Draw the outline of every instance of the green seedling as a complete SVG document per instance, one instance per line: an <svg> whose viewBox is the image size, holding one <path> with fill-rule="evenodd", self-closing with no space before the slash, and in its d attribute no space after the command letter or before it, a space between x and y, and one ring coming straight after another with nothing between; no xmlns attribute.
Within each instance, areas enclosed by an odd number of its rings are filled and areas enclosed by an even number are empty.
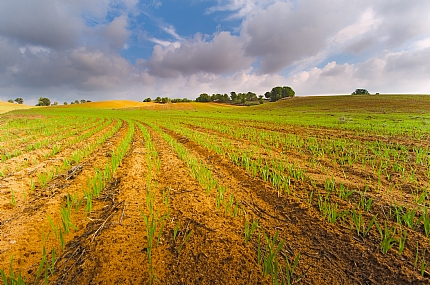
<svg viewBox="0 0 430 285"><path fill-rule="evenodd" d="M191 229L186 236L184 238L182 242L178 248L177 250L179 255L183 247L191 235L193 231Z"/></svg>
<svg viewBox="0 0 430 285"><path fill-rule="evenodd" d="M11 204L14 206L16 206L17 203L15 198L15 194L13 189L11 189Z"/></svg>
<svg viewBox="0 0 430 285"><path fill-rule="evenodd" d="M170 192L170 188L166 189L163 189L162 196L163 203L168 207L169 207L169 202Z"/></svg>
<svg viewBox="0 0 430 285"><path fill-rule="evenodd" d="M245 244L247 244L251 238L253 233L257 229L259 225L258 224L258 220L253 220L251 225L247 219L245 221L245 232L244 230L245 238Z"/></svg>
<svg viewBox="0 0 430 285"><path fill-rule="evenodd" d="M78 230L78 228L72 223L71 218L71 208L69 207L62 207L60 210L63 228L65 234L68 234L72 228L76 230Z"/></svg>
<svg viewBox="0 0 430 285"><path fill-rule="evenodd" d="M290 260L286 255L286 263L285 272L286 284L289 285L290 285L299 281L300 281L300 279L294 280L294 272L298 265L300 257L300 252L298 252L294 259L295 260L290 261ZM284 284L284 278L282 278L282 284Z"/></svg>
<svg viewBox="0 0 430 285"><path fill-rule="evenodd" d="M159 217L159 215L153 212L153 208L150 208L150 213L151 214L147 215L142 211L141 212L142 216L143 216L146 227L147 239L147 253L149 266L150 276L150 284L152 284L154 279L155 274L154 273L152 261L152 252L156 231L157 233L157 227L161 226L160 227L160 231L158 233L158 242L159 240L164 226L163 221L168 217L165 215Z"/></svg>
<svg viewBox="0 0 430 285"><path fill-rule="evenodd" d="M401 230L400 232L404 234L398 239L399 247L398 254L401 255L402 255L403 252L405 247L407 236L407 232L406 230L404 231Z"/></svg>
<svg viewBox="0 0 430 285"><path fill-rule="evenodd" d="M86 199L85 211L87 214L92 212L92 198L93 194L91 190L87 192L84 192L84 196Z"/></svg>
<svg viewBox="0 0 430 285"><path fill-rule="evenodd" d="M49 215L48 214L47 218L50 225L53 231L56 238L57 240L59 237L59 229L54 223Z"/></svg>
<svg viewBox="0 0 430 285"><path fill-rule="evenodd" d="M412 229L415 228L416 224L414 221L415 221L415 217L417 213L416 209L406 209L402 216L402 219L406 226L407 226Z"/></svg>
<svg viewBox="0 0 430 285"><path fill-rule="evenodd" d="M313 201L313 199L314 191L310 191L312 192L308 193L308 198L309 196L308 201L309 205L312 205Z"/></svg>
<svg viewBox="0 0 430 285"><path fill-rule="evenodd" d="M426 237L429 237L430 231L430 216L428 214L428 208L424 206L423 213L420 218L423 222L424 232Z"/></svg>
<svg viewBox="0 0 430 285"><path fill-rule="evenodd" d="M19 272L17 276L15 274L13 268L13 262L14 258L13 255L12 255L10 263L10 269L9 276L7 276L3 269L0 269L0 274L2 278L4 284L7 285L11 284L12 285L26 285L26 284L21 274L21 272Z"/></svg>
<svg viewBox="0 0 430 285"><path fill-rule="evenodd" d="M377 227L379 232L381 236L381 252L384 254L386 254L394 245L397 240L394 237L396 233L396 229L394 228L390 229L385 221L385 226L383 231L379 226L379 224Z"/></svg>
<svg viewBox="0 0 430 285"><path fill-rule="evenodd" d="M180 222L178 219L178 221L174 228L174 241L176 241L176 239L180 226Z"/></svg>
<svg viewBox="0 0 430 285"><path fill-rule="evenodd" d="M351 218L353 222L356 229L357 235L367 236L372 226L376 223L377 215L377 214L374 216L367 226L366 227L365 222L361 213L358 212L358 214L354 209L351 213Z"/></svg>
<svg viewBox="0 0 430 285"><path fill-rule="evenodd" d="M44 172L38 174L38 181L42 188L45 188L47 186L48 180L48 175Z"/></svg>
<svg viewBox="0 0 430 285"><path fill-rule="evenodd" d="M358 206L367 212L369 211L373 202L373 198L369 197L370 198L366 198L366 190L365 192L360 194L360 200Z"/></svg>
<svg viewBox="0 0 430 285"><path fill-rule="evenodd" d="M265 233L263 233L266 240L267 245L265 257L263 257L264 261L263 262L263 276L265 277L269 275L269 273L272 277L272 280L277 280L278 278L278 265L277 256L278 254L281 250L285 242L283 240L279 240L278 238L279 232L278 234L278 230L272 238L268 237Z"/></svg>
<svg viewBox="0 0 430 285"><path fill-rule="evenodd" d="M339 190L338 197L341 199L345 200L349 198L354 192L354 190L348 190L348 188L341 183L339 185Z"/></svg>
<svg viewBox="0 0 430 285"><path fill-rule="evenodd" d="M415 256L414 268L420 270L420 273L423 277L426 272L426 268L428 267L428 263L425 259L426 248L423 251L422 257L420 257L419 252L419 246L417 242L416 258ZM420 265L418 269L418 261Z"/></svg>

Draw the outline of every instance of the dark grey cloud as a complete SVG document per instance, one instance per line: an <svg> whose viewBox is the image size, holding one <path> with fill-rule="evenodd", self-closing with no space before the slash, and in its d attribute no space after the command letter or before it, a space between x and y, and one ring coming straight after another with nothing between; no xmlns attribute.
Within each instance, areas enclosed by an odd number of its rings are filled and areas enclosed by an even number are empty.
<svg viewBox="0 0 430 285"><path fill-rule="evenodd" d="M44 89L42 88L65 87L84 91L117 89L125 85L139 75L140 71L117 53L102 51L96 48L86 47L80 47L73 49L62 50L58 51L53 49L30 45L20 46L16 42L0 39L0 49L3 55L0 59L0 87L16 86L18 87Z"/></svg>
<svg viewBox="0 0 430 285"><path fill-rule="evenodd" d="M116 17L111 21L105 23L106 16L110 8L110 1L106 0L82 1L0 1L0 87L6 88L11 87L30 89L68 88L74 90L89 91L100 90L114 90L122 87L139 75L139 71L122 57L118 51L124 47L130 35L128 28L128 17L124 15ZM86 26L84 18L93 20L96 25ZM131 5L132 0L126 2Z"/></svg>
<svg viewBox="0 0 430 285"><path fill-rule="evenodd" d="M229 32L222 32L215 35L212 40L207 40L198 35L192 40L188 40L181 42L180 48L175 48L172 44L165 49L160 46L155 46L152 56L146 64L151 74L161 77L176 77L180 75L188 75L201 72L220 74L236 71L247 67L251 64L253 59L245 56L240 39L236 36L232 36Z"/></svg>
<svg viewBox="0 0 430 285"><path fill-rule="evenodd" d="M0 1L0 36L2 36L16 41L20 44L24 44L38 45L56 49L73 47L79 39L80 32L85 26L81 19L70 13L67 7L67 2L59 1Z"/></svg>

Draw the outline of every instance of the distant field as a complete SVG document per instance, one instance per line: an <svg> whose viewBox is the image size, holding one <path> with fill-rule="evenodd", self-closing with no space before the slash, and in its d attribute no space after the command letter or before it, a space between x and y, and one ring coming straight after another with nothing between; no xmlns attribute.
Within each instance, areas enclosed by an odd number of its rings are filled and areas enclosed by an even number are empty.
<svg viewBox="0 0 430 285"><path fill-rule="evenodd" d="M160 110L171 110L173 111L190 110L222 109L235 107L229 105L223 104L211 103L203 104L195 102L167 104L163 104L151 102L140 102L125 100L113 100L111 101L92 102L81 104L74 104L63 106L55 106L55 108L64 108L76 110L77 109L119 109Z"/></svg>
<svg viewBox="0 0 430 285"><path fill-rule="evenodd" d="M127 101L110 101L12 111L0 116L0 267L6 276L21 277L28 283L71 284L107 283L118 284L429 284L430 237L430 96L414 95L372 95L368 96L329 96L296 98L249 107L241 107L212 103L186 103L162 104Z"/></svg>
<svg viewBox="0 0 430 285"><path fill-rule="evenodd" d="M15 110L24 109L34 108L34 106L30 106L21 104L17 104L6 102L4 102L0 101L0 114Z"/></svg>

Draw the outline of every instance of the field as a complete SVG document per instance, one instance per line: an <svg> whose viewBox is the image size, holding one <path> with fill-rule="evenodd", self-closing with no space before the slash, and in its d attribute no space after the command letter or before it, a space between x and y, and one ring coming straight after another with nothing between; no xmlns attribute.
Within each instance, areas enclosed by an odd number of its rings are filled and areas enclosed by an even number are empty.
<svg viewBox="0 0 430 285"><path fill-rule="evenodd" d="M4 102L0 101L0 114L15 110L24 109L34 108L34 107L26 105L21 104L17 104L6 102Z"/></svg>
<svg viewBox="0 0 430 285"><path fill-rule="evenodd" d="M155 104L124 101L101 102L11 111L0 116L0 270L3 284L203 284L428 284L430 279L430 212L430 96L378 95L374 96L338 96L297 98L250 107L236 107L212 103Z"/></svg>

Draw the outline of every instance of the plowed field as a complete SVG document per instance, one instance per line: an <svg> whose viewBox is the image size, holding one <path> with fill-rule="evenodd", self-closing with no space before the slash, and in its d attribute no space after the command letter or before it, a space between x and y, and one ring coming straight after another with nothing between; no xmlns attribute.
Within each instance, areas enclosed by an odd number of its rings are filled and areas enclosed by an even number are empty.
<svg viewBox="0 0 430 285"><path fill-rule="evenodd" d="M0 115L0 267L4 284L207 284L429 284L430 243L429 185L430 173L430 100L425 96L416 96L405 106L406 96L349 97L296 98L287 102L266 104L255 107L234 107L212 104L151 105L127 104L134 109L119 108L123 102L87 106L57 107L15 111Z"/></svg>

